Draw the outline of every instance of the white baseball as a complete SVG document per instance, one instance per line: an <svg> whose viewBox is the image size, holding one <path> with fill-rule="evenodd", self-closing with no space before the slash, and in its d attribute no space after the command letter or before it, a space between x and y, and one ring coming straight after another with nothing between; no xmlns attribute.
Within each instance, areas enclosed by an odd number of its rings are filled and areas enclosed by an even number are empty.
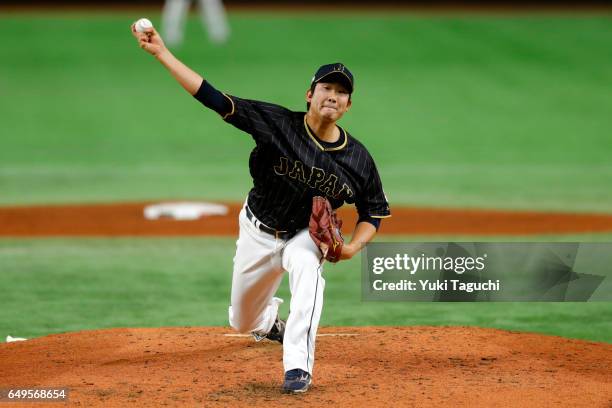
<svg viewBox="0 0 612 408"><path fill-rule="evenodd" d="M154 27L152 23L149 19L145 18L141 18L135 23L135 27L136 31L140 33L144 33L146 29Z"/></svg>

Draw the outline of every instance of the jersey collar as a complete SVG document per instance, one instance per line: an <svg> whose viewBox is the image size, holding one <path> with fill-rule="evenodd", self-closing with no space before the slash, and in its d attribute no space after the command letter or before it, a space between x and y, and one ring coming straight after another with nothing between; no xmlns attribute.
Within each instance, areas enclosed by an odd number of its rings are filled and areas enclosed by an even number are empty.
<svg viewBox="0 0 612 408"><path fill-rule="evenodd" d="M334 151L343 149L347 145L348 139L347 135L345 131L342 127L338 126L341 132L340 138L343 138L343 142L339 146L329 147L325 147L321 144L319 140L311 131L306 121L306 115L304 115L304 126L308 135L319 148L324 151Z"/></svg>

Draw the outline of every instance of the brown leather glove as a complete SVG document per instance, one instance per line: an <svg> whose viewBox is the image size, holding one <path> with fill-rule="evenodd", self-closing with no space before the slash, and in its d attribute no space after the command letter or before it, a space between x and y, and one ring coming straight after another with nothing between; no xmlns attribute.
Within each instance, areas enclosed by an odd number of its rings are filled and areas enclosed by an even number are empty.
<svg viewBox="0 0 612 408"><path fill-rule="evenodd" d="M336 213L332 208L330 203L326 198L319 196L314 196L312 204L312 210L309 225L309 234L319 249L323 243L327 248L323 254L326 260L334 263L339 261L342 250L344 244L344 240L341 234L342 221L338 217Z"/></svg>

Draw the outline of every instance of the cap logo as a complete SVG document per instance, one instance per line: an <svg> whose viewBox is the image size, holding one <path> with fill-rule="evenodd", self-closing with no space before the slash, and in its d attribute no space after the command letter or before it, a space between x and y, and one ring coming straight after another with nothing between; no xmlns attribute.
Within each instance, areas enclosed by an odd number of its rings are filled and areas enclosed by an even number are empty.
<svg viewBox="0 0 612 408"><path fill-rule="evenodd" d="M311 86L323 80L323 78L335 73L339 73L343 75L348 84L348 88L352 94L353 88L353 78L352 74L348 69L343 63L331 63L333 64L322 65L317 71L313 77L311 81Z"/></svg>

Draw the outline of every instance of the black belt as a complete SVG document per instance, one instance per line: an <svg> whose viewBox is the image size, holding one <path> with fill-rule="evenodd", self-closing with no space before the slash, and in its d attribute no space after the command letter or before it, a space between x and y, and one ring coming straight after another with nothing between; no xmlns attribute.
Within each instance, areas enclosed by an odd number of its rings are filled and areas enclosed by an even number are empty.
<svg viewBox="0 0 612 408"><path fill-rule="evenodd" d="M248 206L249 205L245 205L246 215L249 220L261 231L269 234L274 236L275 238L280 239L287 240L293 237L298 231L288 231L276 230L267 226L257 219L253 214Z"/></svg>

